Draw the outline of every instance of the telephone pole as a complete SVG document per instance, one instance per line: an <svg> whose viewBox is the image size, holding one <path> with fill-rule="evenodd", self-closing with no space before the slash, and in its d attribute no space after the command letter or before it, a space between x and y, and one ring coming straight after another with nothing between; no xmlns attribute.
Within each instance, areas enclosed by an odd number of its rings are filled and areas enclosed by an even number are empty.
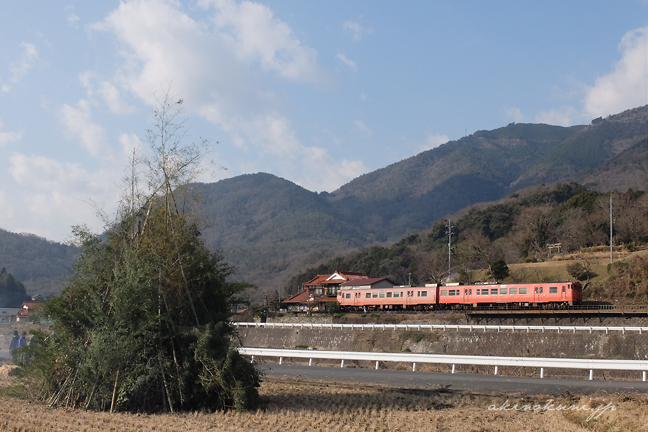
<svg viewBox="0 0 648 432"><path fill-rule="evenodd" d="M612 192L610 192L610 263L613 263L613 227L612 208Z"/></svg>
<svg viewBox="0 0 648 432"><path fill-rule="evenodd" d="M448 218L448 224L446 225L448 237L448 278L450 277L451 273L451 248L452 226L450 218Z"/></svg>

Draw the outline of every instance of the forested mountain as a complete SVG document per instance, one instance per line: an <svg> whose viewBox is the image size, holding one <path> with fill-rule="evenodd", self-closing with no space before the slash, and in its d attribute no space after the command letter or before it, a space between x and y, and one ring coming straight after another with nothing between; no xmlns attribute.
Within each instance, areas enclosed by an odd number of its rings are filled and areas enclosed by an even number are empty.
<svg viewBox="0 0 648 432"><path fill-rule="evenodd" d="M75 247L54 242L34 235L13 233L0 229L0 267L3 267L17 279L23 283L30 294L58 294L63 288L66 280L71 273L72 267L78 255L78 251Z"/></svg>
<svg viewBox="0 0 648 432"><path fill-rule="evenodd" d="M537 124L512 124L490 131L481 131L359 177L331 193L314 193L286 180L264 173L240 176L209 184L190 184L184 191L200 197L199 226L206 244L213 249L222 249L226 259L238 269L237 277L256 284L261 288L256 296L281 291L291 277L312 266L361 246L388 245L429 229L440 219L477 203L499 200L531 185L576 181L595 191L639 189L648 191L648 105L594 121L589 125L566 127ZM0 266L4 266L26 285L29 292L56 292L69 272L75 255L74 248L55 244L33 236L24 236L0 231ZM495 219L510 220L509 209L504 207ZM392 253L390 260L407 259ZM371 270L372 275L387 276L383 272Z"/></svg>

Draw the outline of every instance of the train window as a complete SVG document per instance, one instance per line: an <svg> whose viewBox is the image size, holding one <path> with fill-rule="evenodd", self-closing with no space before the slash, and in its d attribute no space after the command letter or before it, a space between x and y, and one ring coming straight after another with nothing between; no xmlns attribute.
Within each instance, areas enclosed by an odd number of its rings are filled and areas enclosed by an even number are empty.
<svg viewBox="0 0 648 432"><path fill-rule="evenodd" d="M535 293L538 294L538 287L535 287Z"/></svg>
<svg viewBox="0 0 648 432"><path fill-rule="evenodd" d="M417 297L420 297L421 296L421 292L419 291L417 291Z"/></svg>
<svg viewBox="0 0 648 432"><path fill-rule="evenodd" d="M401 299L403 296L403 292L400 292Z"/></svg>
<svg viewBox="0 0 648 432"><path fill-rule="evenodd" d="M452 289L454 290L449 290L449 296L455 296L456 294L456 290Z"/></svg>
<svg viewBox="0 0 648 432"><path fill-rule="evenodd" d="M498 293L498 289L496 288L492 288L491 291L491 295L497 295Z"/></svg>
<svg viewBox="0 0 648 432"><path fill-rule="evenodd" d="M374 292L372 297L374 298L378 298L378 293L376 293Z"/></svg>
<svg viewBox="0 0 648 432"><path fill-rule="evenodd" d="M380 296L378 297L382 298L385 298L385 292L380 292Z"/></svg>
<svg viewBox="0 0 648 432"><path fill-rule="evenodd" d="M366 293L366 298L371 298L371 293Z"/></svg>
<svg viewBox="0 0 648 432"><path fill-rule="evenodd" d="M469 289L469 295L472 295L472 289Z"/></svg>
<svg viewBox="0 0 648 432"><path fill-rule="evenodd" d="M481 290L482 294L483 295L487 295L489 294L488 289L483 289Z"/></svg>
<svg viewBox="0 0 648 432"><path fill-rule="evenodd" d="M517 288L512 287L512 288L509 289L509 294L513 295L517 294Z"/></svg>
<svg viewBox="0 0 648 432"><path fill-rule="evenodd" d="M398 292L394 292L393 295L393 297L397 298L399 297L399 293Z"/></svg>
<svg viewBox="0 0 648 432"><path fill-rule="evenodd" d="M422 297L427 297L427 291L422 291L421 294Z"/></svg>
<svg viewBox="0 0 648 432"><path fill-rule="evenodd" d="M565 286L562 286L562 291L563 293L567 290L565 290Z"/></svg>
<svg viewBox="0 0 648 432"><path fill-rule="evenodd" d="M540 287L540 293L543 293L543 287Z"/></svg>
<svg viewBox="0 0 648 432"><path fill-rule="evenodd" d="M464 295L468 295L468 290L466 289L464 289Z"/></svg>
<svg viewBox="0 0 648 432"><path fill-rule="evenodd" d="M443 296L447 296L448 294L448 290L441 290L441 294L439 295Z"/></svg>
<svg viewBox="0 0 648 432"><path fill-rule="evenodd" d="M519 294L527 294L527 288L525 287L520 287L519 292Z"/></svg>
<svg viewBox="0 0 648 432"><path fill-rule="evenodd" d="M387 292L386 295L387 298L391 298L392 296L392 292Z"/></svg>
<svg viewBox="0 0 648 432"><path fill-rule="evenodd" d="M480 289L476 289L476 295L479 296L480 296Z"/></svg>
<svg viewBox="0 0 648 432"><path fill-rule="evenodd" d="M503 295L507 294L507 288L500 288L500 294L504 294Z"/></svg>
<svg viewBox="0 0 648 432"><path fill-rule="evenodd" d="M549 288L549 292L550 294L554 294L558 293L558 287L551 287Z"/></svg>
<svg viewBox="0 0 648 432"><path fill-rule="evenodd" d="M351 295L350 297L350 293L347 293L345 296L346 299L350 299Z"/></svg>

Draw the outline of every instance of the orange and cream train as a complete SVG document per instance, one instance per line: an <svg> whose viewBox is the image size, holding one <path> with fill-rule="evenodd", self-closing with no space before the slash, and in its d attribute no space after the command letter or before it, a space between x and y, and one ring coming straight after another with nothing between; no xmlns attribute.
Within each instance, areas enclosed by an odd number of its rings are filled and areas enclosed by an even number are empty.
<svg viewBox="0 0 648 432"><path fill-rule="evenodd" d="M390 288L340 288L337 293L337 300L343 309L348 310L386 310L422 310L472 308L485 307L555 307L578 304L582 299L582 285L578 282L554 282L552 283L524 283L504 284L490 283L470 285L449 284L445 285L427 285L423 287L397 286Z"/></svg>

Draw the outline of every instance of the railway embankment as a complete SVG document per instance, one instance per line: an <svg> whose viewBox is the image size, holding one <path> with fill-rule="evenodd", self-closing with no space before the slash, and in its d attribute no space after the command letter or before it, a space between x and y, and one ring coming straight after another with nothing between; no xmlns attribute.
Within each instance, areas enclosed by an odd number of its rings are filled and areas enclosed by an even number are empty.
<svg viewBox="0 0 648 432"><path fill-rule="evenodd" d="M481 355L511 357L579 358L600 359L624 359L643 360L648 359L648 332L628 331L574 331L536 330L525 331L506 329L455 329L446 320L439 323L430 322L435 320L413 317L409 320L401 320L398 324L448 324L448 329L395 329L388 326L384 329L379 325L363 329L353 328L326 328L305 326L284 328L256 327L238 327L241 345L247 347L344 351L385 352L404 352L453 355ZM544 323L548 326L558 325L623 326L646 326L645 319L615 320L602 324L598 322L582 323ZM313 317L310 321L306 318L299 321L292 319L272 320L283 322L324 324L334 322L330 317ZM552 376L572 377L582 375L583 371L563 370L559 371L553 370ZM538 371L510 370L508 374L534 376ZM605 375L611 377L637 379L634 375L620 372ZM489 373L482 368L472 367L465 371ZM373 365L356 362L355 367L373 367ZM430 370L446 371L446 366L434 367ZM459 322L455 319L453 324L466 324L465 320ZM385 365L385 367L396 367L399 365ZM534 325L518 323L516 325ZM350 318L346 321L355 321Z"/></svg>

